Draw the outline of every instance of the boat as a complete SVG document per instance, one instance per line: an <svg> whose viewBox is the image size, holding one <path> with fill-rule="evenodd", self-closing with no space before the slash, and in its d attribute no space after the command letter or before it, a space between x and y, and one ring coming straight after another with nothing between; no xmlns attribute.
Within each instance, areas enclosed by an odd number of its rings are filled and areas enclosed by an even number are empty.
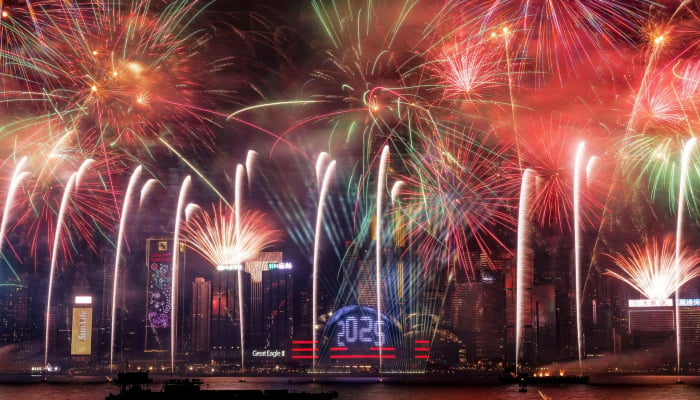
<svg viewBox="0 0 700 400"><path fill-rule="evenodd" d="M269 389L202 389L204 382L199 378L185 379L171 379L165 382L159 392L152 390L151 385L153 381L146 370L136 372L120 372L112 383L119 386L119 393L107 395L106 400L166 400L186 397L201 400L314 400L330 400L338 397L338 393L334 391L326 392L291 392L287 390Z"/></svg>

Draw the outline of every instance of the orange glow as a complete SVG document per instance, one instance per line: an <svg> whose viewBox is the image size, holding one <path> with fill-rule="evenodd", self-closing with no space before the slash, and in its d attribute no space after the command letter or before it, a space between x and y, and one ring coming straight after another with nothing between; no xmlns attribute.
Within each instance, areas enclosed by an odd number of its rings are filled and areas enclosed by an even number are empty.
<svg viewBox="0 0 700 400"><path fill-rule="evenodd" d="M130 62L126 65L129 70L130 71L135 74L138 74L142 72L144 68L139 64L134 62Z"/></svg>

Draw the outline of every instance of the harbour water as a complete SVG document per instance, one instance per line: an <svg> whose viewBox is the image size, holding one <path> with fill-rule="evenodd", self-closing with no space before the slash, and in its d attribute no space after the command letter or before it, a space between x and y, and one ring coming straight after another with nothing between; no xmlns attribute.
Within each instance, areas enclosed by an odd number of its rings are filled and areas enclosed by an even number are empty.
<svg viewBox="0 0 700 400"><path fill-rule="evenodd" d="M676 384L676 376L636 376L632 377L610 377L592 378L590 384L572 385L530 385L524 393L519 391L519 385L509 385L423 381L387 379L380 383L374 378L341 378L316 382L300 379L248 377L241 383L238 378L224 377L206 377L203 389L286 389L292 391L338 391L340 400L458 400L462 399L477 400L541 400L546 396L552 399L579 400L683 400L700 399L700 376L682 377L684 384ZM0 398L14 400L102 400L110 393L116 393L118 388L107 383L64 382L52 383L0 384ZM152 390L158 390L161 384L157 382L152 385Z"/></svg>

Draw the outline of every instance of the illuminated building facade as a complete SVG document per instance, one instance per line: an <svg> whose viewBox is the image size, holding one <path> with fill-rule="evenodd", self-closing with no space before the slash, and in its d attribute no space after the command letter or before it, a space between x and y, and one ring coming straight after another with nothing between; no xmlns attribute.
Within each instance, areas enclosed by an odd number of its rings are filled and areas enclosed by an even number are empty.
<svg viewBox="0 0 700 400"><path fill-rule="evenodd" d="M663 357L663 359L657 359L658 363L670 363L675 361L675 312L672 299L656 300L640 299L642 300L629 300L628 319L632 350L637 352L644 351L658 351L658 357Z"/></svg>
<svg viewBox="0 0 700 400"><path fill-rule="evenodd" d="M676 362L675 345L676 347L675 310L673 299L655 300L642 299L628 301L629 331L632 343L632 351L652 351L657 350L662 357L659 361L671 364ZM680 298L679 303L680 336L681 350L681 361L682 365L692 366L700 353L700 298Z"/></svg>
<svg viewBox="0 0 700 400"><path fill-rule="evenodd" d="M192 284L192 309L191 316L192 320L191 337L191 345L192 351L197 353L208 352L210 348L211 322L212 298L211 281L207 281L202 277L197 277Z"/></svg>
<svg viewBox="0 0 700 400"><path fill-rule="evenodd" d="M443 326L451 331L463 343L464 353L459 356L459 364L482 361L498 361L502 359L505 315L505 305L502 288L502 280L496 272L476 270L474 276L470 276L465 271L455 272L456 276L446 294L446 303L444 309Z"/></svg>
<svg viewBox="0 0 700 400"><path fill-rule="evenodd" d="M248 301L250 308L250 319L248 320L249 334L246 339L247 349L261 349L265 347L266 335L265 327L267 322L263 305L263 272L267 270L271 264L278 265L282 263L283 253L279 252L264 251L259 253L254 259L245 262L245 269L250 275L250 288Z"/></svg>
<svg viewBox="0 0 700 400"><path fill-rule="evenodd" d="M0 287L0 309L5 310L0 316L0 326L3 326L0 330L0 344L5 344L18 343L29 339L29 290L27 286L19 283L19 281L11 282L12 284Z"/></svg>
<svg viewBox="0 0 700 400"><path fill-rule="evenodd" d="M180 249L173 249L173 242L171 238L149 238L146 243L147 259L146 271L147 276L146 285L146 313L145 336L145 352L170 352L171 330L173 326L172 315L172 302L173 290L172 273L174 252L177 254L180 270L184 269L184 244L180 242Z"/></svg>
<svg viewBox="0 0 700 400"><path fill-rule="evenodd" d="M266 270L262 272L263 299L262 312L264 319L264 338L263 347L267 350L286 350L290 355L291 341L294 335L294 309L295 305L293 269L291 263L270 263Z"/></svg>
<svg viewBox="0 0 700 400"><path fill-rule="evenodd" d="M239 309L238 284L238 271L216 271L212 283L211 341L211 355L214 360L224 363L240 362L241 333L240 328L241 321ZM247 316L250 310L249 295L251 278L249 273L241 271L242 281L244 322L248 320ZM245 334L249 328L244 324Z"/></svg>

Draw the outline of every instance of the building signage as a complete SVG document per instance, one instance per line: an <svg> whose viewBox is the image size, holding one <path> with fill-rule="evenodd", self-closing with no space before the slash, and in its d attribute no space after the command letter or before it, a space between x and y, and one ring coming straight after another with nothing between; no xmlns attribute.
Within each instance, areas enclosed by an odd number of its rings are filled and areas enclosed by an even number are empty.
<svg viewBox="0 0 700 400"><path fill-rule="evenodd" d="M278 262L280 263L275 262L271 262L267 264L268 270L291 270L292 268L292 263L290 262Z"/></svg>
<svg viewBox="0 0 700 400"><path fill-rule="evenodd" d="M92 296L75 296L75 304L92 304Z"/></svg>
<svg viewBox="0 0 700 400"><path fill-rule="evenodd" d="M697 299L679 299L679 306L684 307L700 307L700 299L695 298Z"/></svg>
<svg viewBox="0 0 700 400"><path fill-rule="evenodd" d="M168 351L170 346L170 337L172 298L172 272L171 268L173 259L172 239L164 239L148 238L147 243L147 280L146 295L147 299L146 310L146 332L145 351Z"/></svg>
<svg viewBox="0 0 700 400"><path fill-rule="evenodd" d="M242 269L242 264L223 264L221 265L217 265L216 268L217 271L237 271Z"/></svg>
<svg viewBox="0 0 700 400"><path fill-rule="evenodd" d="M673 306L673 300L669 298L670 299L631 299L628 304L630 308L651 307L669 307Z"/></svg>
<svg viewBox="0 0 700 400"><path fill-rule="evenodd" d="M252 352L252 356L257 357L272 358L285 357L286 352L284 351L286 350L253 350Z"/></svg>
<svg viewBox="0 0 700 400"><path fill-rule="evenodd" d="M92 317L92 309L84 307L74 307L72 317L71 346L71 355L91 355L91 350Z"/></svg>

